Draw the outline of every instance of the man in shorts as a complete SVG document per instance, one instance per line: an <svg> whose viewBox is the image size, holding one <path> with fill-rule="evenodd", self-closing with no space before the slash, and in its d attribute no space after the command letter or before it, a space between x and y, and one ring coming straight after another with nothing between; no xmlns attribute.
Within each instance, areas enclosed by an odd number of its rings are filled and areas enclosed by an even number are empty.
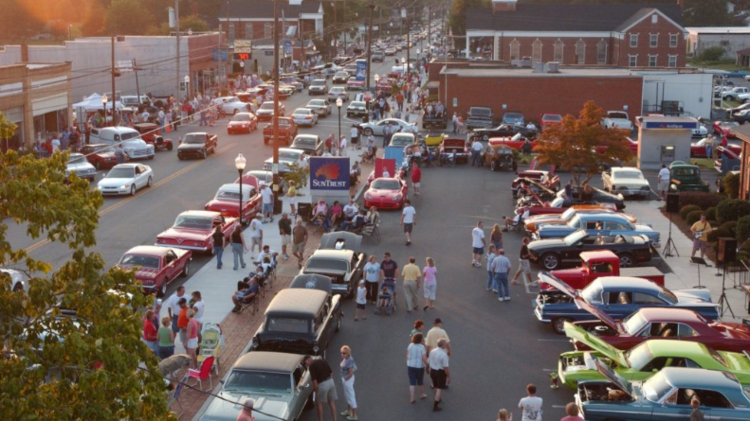
<svg viewBox="0 0 750 421"><path fill-rule="evenodd" d="M485 236L483 229L483 221L478 221L477 225L472 231L472 247L473 249L472 266L477 267L481 267L481 260L484 253L484 249L486 245Z"/></svg>
<svg viewBox="0 0 750 421"><path fill-rule="evenodd" d="M333 420L335 421L337 415L335 402L338 398L336 388L332 376L332 371L325 359L317 358L315 359L310 356L306 356L303 361L308 368L312 379L313 389L315 395L318 420L323 421L323 408L324 404L328 403L332 414Z"/></svg>
<svg viewBox="0 0 750 421"><path fill-rule="evenodd" d="M291 237L292 231L291 220L289 217L287 212L283 212L278 224L279 228L279 232L281 237L282 251L282 256L284 260L288 260L289 258L287 247L291 242Z"/></svg>
<svg viewBox="0 0 750 421"><path fill-rule="evenodd" d="M435 397L433 407L433 412L441 411L442 409L439 405L441 402L442 390L446 389L450 378L449 363L449 357L445 349L448 341L444 338L440 338L437 342L437 347L430 351L428 360L430 369L429 372L435 392Z"/></svg>
<svg viewBox="0 0 750 421"><path fill-rule="evenodd" d="M411 178L412 184L414 191L414 196L419 196L420 192L421 182L421 171L417 162L413 162L413 167L411 173Z"/></svg>
<svg viewBox="0 0 750 421"><path fill-rule="evenodd" d="M406 203L402 211L401 224L403 227L406 238L406 244L408 247L411 243L411 235L413 227L416 223L416 211L407 198L404 203Z"/></svg>
<svg viewBox="0 0 750 421"><path fill-rule="evenodd" d="M257 244L259 254L262 250L263 242L263 225L261 221L256 217L251 222L249 226L251 231L250 235L251 241L251 245L250 249L251 257L254 252L256 243Z"/></svg>
<svg viewBox="0 0 750 421"><path fill-rule="evenodd" d="M268 221L273 222L273 193L271 190L271 188L264 184L261 184L261 188L260 193L262 197L262 211L264 222Z"/></svg>
<svg viewBox="0 0 750 421"><path fill-rule="evenodd" d="M713 229L707 220L706 215L702 214L699 221L695 222L690 228L694 238L691 258L695 256L696 251L700 250L700 257L705 259L705 253L708 246L708 233Z"/></svg>
<svg viewBox="0 0 750 421"><path fill-rule="evenodd" d="M665 199L668 188L670 179L670 170L663 164L658 174L658 181L657 186L658 192L661 198Z"/></svg>
<svg viewBox="0 0 750 421"><path fill-rule="evenodd" d="M307 230L303 224L301 219L297 219L294 227L292 231L292 253L298 260L298 265L300 269L302 267L302 263L304 256L304 251L308 237L308 233Z"/></svg>

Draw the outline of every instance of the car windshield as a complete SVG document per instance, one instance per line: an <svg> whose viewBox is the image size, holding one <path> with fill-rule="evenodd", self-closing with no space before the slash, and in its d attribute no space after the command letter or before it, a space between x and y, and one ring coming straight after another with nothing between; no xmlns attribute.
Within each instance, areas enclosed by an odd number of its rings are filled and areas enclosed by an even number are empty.
<svg viewBox="0 0 750 421"><path fill-rule="evenodd" d="M561 219L568 221L575 215L576 215L576 209L574 208L569 208L561 214Z"/></svg>
<svg viewBox="0 0 750 421"><path fill-rule="evenodd" d="M202 134L187 134L183 139L182 143L187 144L201 144L205 143L206 139L206 135Z"/></svg>
<svg viewBox="0 0 750 421"><path fill-rule="evenodd" d="M401 187L400 183L396 180L392 179L376 179L371 183L371 188L375 189L390 190L399 190Z"/></svg>
<svg viewBox="0 0 750 421"><path fill-rule="evenodd" d="M299 109L295 110L293 114L296 115L310 115L312 110L304 108L306 109Z"/></svg>
<svg viewBox="0 0 750 421"><path fill-rule="evenodd" d="M249 114L237 114L231 118L231 121L250 121L251 119Z"/></svg>
<svg viewBox="0 0 750 421"><path fill-rule="evenodd" d="M268 317L265 325L266 331L271 332L300 333L308 333L310 330L310 320L305 318L281 317Z"/></svg>
<svg viewBox="0 0 750 421"><path fill-rule="evenodd" d="M308 103L308 106L325 106L325 104L323 100L313 100Z"/></svg>
<svg viewBox="0 0 750 421"><path fill-rule="evenodd" d="M182 228L189 228L209 230L213 228L213 219L209 217L200 216L192 215L181 215L177 217L173 227Z"/></svg>
<svg viewBox="0 0 750 421"><path fill-rule="evenodd" d="M344 92L344 88L340 87L334 87L331 89L331 93L340 93Z"/></svg>
<svg viewBox="0 0 750 421"><path fill-rule="evenodd" d="M260 109L267 110L271 110L271 112L274 108L274 106L273 102L266 102L262 104L261 103Z"/></svg>
<svg viewBox="0 0 750 421"><path fill-rule="evenodd" d="M347 78L348 76L348 74L344 72L337 72L335 75L336 78Z"/></svg>
<svg viewBox="0 0 750 421"><path fill-rule="evenodd" d="M81 163L85 161L87 159L85 159L84 155L83 155L79 153L71 153L69 157L68 163Z"/></svg>
<svg viewBox="0 0 750 421"><path fill-rule="evenodd" d="M625 356L628 361L631 368L637 371L639 371L650 362L651 362L654 357L649 347L649 342L643 342L625 353Z"/></svg>
<svg viewBox="0 0 750 421"><path fill-rule="evenodd" d="M639 172L635 171L619 171L615 173L617 179L643 179L643 175Z"/></svg>
<svg viewBox="0 0 750 421"><path fill-rule="evenodd" d="M545 115L543 116L543 120L548 121L560 121L562 120L562 116L552 114L554 115Z"/></svg>
<svg viewBox="0 0 750 421"><path fill-rule="evenodd" d="M298 153L293 152L289 151L279 151L279 158L282 159L289 160L293 160L295 161L299 159L300 154Z"/></svg>
<svg viewBox="0 0 750 421"><path fill-rule="evenodd" d="M365 105L365 103L360 101L353 101L352 103L351 101L350 107L364 107Z"/></svg>
<svg viewBox="0 0 750 421"><path fill-rule="evenodd" d="M308 269L312 269L318 271L339 271L344 272L348 270L348 266L346 261L342 260L334 259L327 259L311 257L308 261L305 268Z"/></svg>
<svg viewBox="0 0 750 421"><path fill-rule="evenodd" d="M519 113L506 113L505 116L505 120L512 121L518 120L522 119L522 115Z"/></svg>
<svg viewBox="0 0 750 421"><path fill-rule="evenodd" d="M567 246L573 246L587 236L586 232L582 230L573 233L565 237L563 241L564 241Z"/></svg>
<svg viewBox="0 0 750 421"><path fill-rule="evenodd" d="M581 297L587 302L591 304L602 304L602 300L601 285L598 283L592 283L580 292Z"/></svg>
<svg viewBox="0 0 750 421"><path fill-rule="evenodd" d="M295 145L312 146L314 147L316 144L316 139L308 137L297 137L293 142Z"/></svg>
<svg viewBox="0 0 750 421"><path fill-rule="evenodd" d="M224 385L224 391L266 393L279 393L290 394L293 388L291 377L288 373L282 373L254 371L235 369L231 371Z"/></svg>
<svg viewBox="0 0 750 421"><path fill-rule="evenodd" d="M568 225L572 228L581 228L585 229L585 225L584 223L582 227L582 223L579 215L575 215L568 223Z"/></svg>
<svg viewBox="0 0 750 421"><path fill-rule="evenodd" d="M635 335L640 332L643 327L647 322L640 312L636 312L625 318L622 323L624 328L629 335Z"/></svg>
<svg viewBox="0 0 750 421"><path fill-rule="evenodd" d="M230 199L239 200L240 196L239 191L238 191L219 190L214 198L219 199Z"/></svg>
<svg viewBox="0 0 750 421"><path fill-rule="evenodd" d="M135 254L126 254L120 261L119 265L124 266L140 266L138 267L157 269L159 268L159 258L152 256L147 256Z"/></svg>
<svg viewBox="0 0 750 421"><path fill-rule="evenodd" d="M667 380L662 371L652 376L643 383L642 387L645 397L652 402L658 402L668 394L672 390L672 386Z"/></svg>
<svg viewBox="0 0 750 421"><path fill-rule="evenodd" d="M112 168L106 176L105 179L122 178L127 178L129 179L134 177L134 167L120 167L118 168Z"/></svg>
<svg viewBox="0 0 750 421"><path fill-rule="evenodd" d="M313 86L324 86L326 85L326 81L324 80L315 80L311 82L312 87Z"/></svg>
<svg viewBox="0 0 750 421"><path fill-rule="evenodd" d="M487 117L491 116L491 110L488 108L480 108L472 107L469 112L471 116Z"/></svg>
<svg viewBox="0 0 750 421"><path fill-rule="evenodd" d="M132 139L136 138L140 136L140 133L136 131L132 132L129 132L123 133L122 132L120 136L121 140L125 140Z"/></svg>

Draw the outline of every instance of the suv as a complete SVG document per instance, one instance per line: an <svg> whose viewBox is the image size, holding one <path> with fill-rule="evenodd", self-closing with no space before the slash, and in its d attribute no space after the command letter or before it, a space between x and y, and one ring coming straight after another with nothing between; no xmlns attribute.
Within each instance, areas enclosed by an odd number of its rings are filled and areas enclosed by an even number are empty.
<svg viewBox="0 0 750 421"><path fill-rule="evenodd" d="M709 184L701 178L699 166L687 164L681 161L675 161L669 166L670 172L670 179L669 192L696 191L709 192Z"/></svg>
<svg viewBox="0 0 750 421"><path fill-rule="evenodd" d="M488 128L493 126L493 114L490 108L486 107L471 107L469 111L467 120L466 125L466 130L472 130L475 128Z"/></svg>
<svg viewBox="0 0 750 421"><path fill-rule="evenodd" d="M252 339L251 350L256 351L270 351L300 354L320 355L325 358L327 348L333 337L334 333L339 331L341 326L340 296L334 296L329 298L329 294L321 290L304 288L292 288L279 291L269 304L264 314L264 320Z"/></svg>
<svg viewBox="0 0 750 421"><path fill-rule="evenodd" d="M328 88L327 81L324 79L314 79L308 87L308 93L310 96L315 95L326 95L329 89Z"/></svg>
<svg viewBox="0 0 750 421"><path fill-rule="evenodd" d="M377 51L378 52L373 52L371 58L371 62L384 62L385 58L385 56L383 52Z"/></svg>

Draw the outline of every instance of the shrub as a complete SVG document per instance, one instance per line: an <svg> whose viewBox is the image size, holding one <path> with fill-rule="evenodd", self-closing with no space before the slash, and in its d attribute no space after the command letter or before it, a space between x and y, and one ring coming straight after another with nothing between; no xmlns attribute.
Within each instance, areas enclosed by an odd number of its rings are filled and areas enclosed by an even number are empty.
<svg viewBox="0 0 750 421"><path fill-rule="evenodd" d="M730 221L735 221L745 215L750 215L750 202L738 199L726 199L717 206L717 221L721 224Z"/></svg>
<svg viewBox="0 0 750 421"><path fill-rule="evenodd" d="M719 46L712 47L706 48L697 56L700 61L717 61L721 60L725 53L724 48Z"/></svg>
<svg viewBox="0 0 750 421"><path fill-rule="evenodd" d="M695 210L688 213L685 219L686 223L691 226L700 219L701 215L703 215L704 212L702 210L698 209L699 210Z"/></svg>
<svg viewBox="0 0 750 421"><path fill-rule="evenodd" d="M750 215L747 215L740 218L737 222L735 230L735 236L739 243L745 243L750 237ZM750 243L748 246L750 247Z"/></svg>
<svg viewBox="0 0 750 421"><path fill-rule="evenodd" d="M717 210L716 206L714 206L707 208L705 212L707 219L707 220L714 221L716 220L716 216Z"/></svg>
<svg viewBox="0 0 750 421"><path fill-rule="evenodd" d="M680 217L685 221L689 213L696 211L700 211L701 209L699 206L695 205L686 205L681 208L679 214L680 212Z"/></svg>
<svg viewBox="0 0 750 421"><path fill-rule="evenodd" d="M708 235L708 240L709 242L713 242L718 241L719 238L724 237L733 237L732 233L728 230L724 228L720 227L714 231L709 232Z"/></svg>
<svg viewBox="0 0 750 421"><path fill-rule="evenodd" d="M734 237L736 233L736 231L737 221L729 221L722 224L719 227L726 230L730 232L732 237Z"/></svg>
<svg viewBox="0 0 750 421"><path fill-rule="evenodd" d="M740 179L739 175L731 172L724 177L723 182L726 196L732 199L736 199L739 197Z"/></svg>
<svg viewBox="0 0 750 421"><path fill-rule="evenodd" d="M696 192L683 192L679 194L679 206L681 208L687 205L696 205L703 209L707 209L718 205L722 201L726 199L724 196L716 193Z"/></svg>
<svg viewBox="0 0 750 421"><path fill-rule="evenodd" d="M750 240L746 240L746 241L740 243L740 245L738 253L738 260L740 260L746 263L750 263Z"/></svg>

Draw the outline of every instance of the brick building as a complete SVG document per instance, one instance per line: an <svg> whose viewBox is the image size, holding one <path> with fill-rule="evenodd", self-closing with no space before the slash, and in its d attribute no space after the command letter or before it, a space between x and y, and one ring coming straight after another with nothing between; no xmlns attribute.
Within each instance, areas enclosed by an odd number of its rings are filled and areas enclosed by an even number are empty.
<svg viewBox="0 0 750 421"><path fill-rule="evenodd" d="M517 4L517 0L493 0L491 9L469 9L466 13L467 57L478 52L492 59L509 62L529 56L534 63L557 62L561 64L612 67L685 67L687 30L682 26L682 13L678 5L608 4Z"/></svg>

